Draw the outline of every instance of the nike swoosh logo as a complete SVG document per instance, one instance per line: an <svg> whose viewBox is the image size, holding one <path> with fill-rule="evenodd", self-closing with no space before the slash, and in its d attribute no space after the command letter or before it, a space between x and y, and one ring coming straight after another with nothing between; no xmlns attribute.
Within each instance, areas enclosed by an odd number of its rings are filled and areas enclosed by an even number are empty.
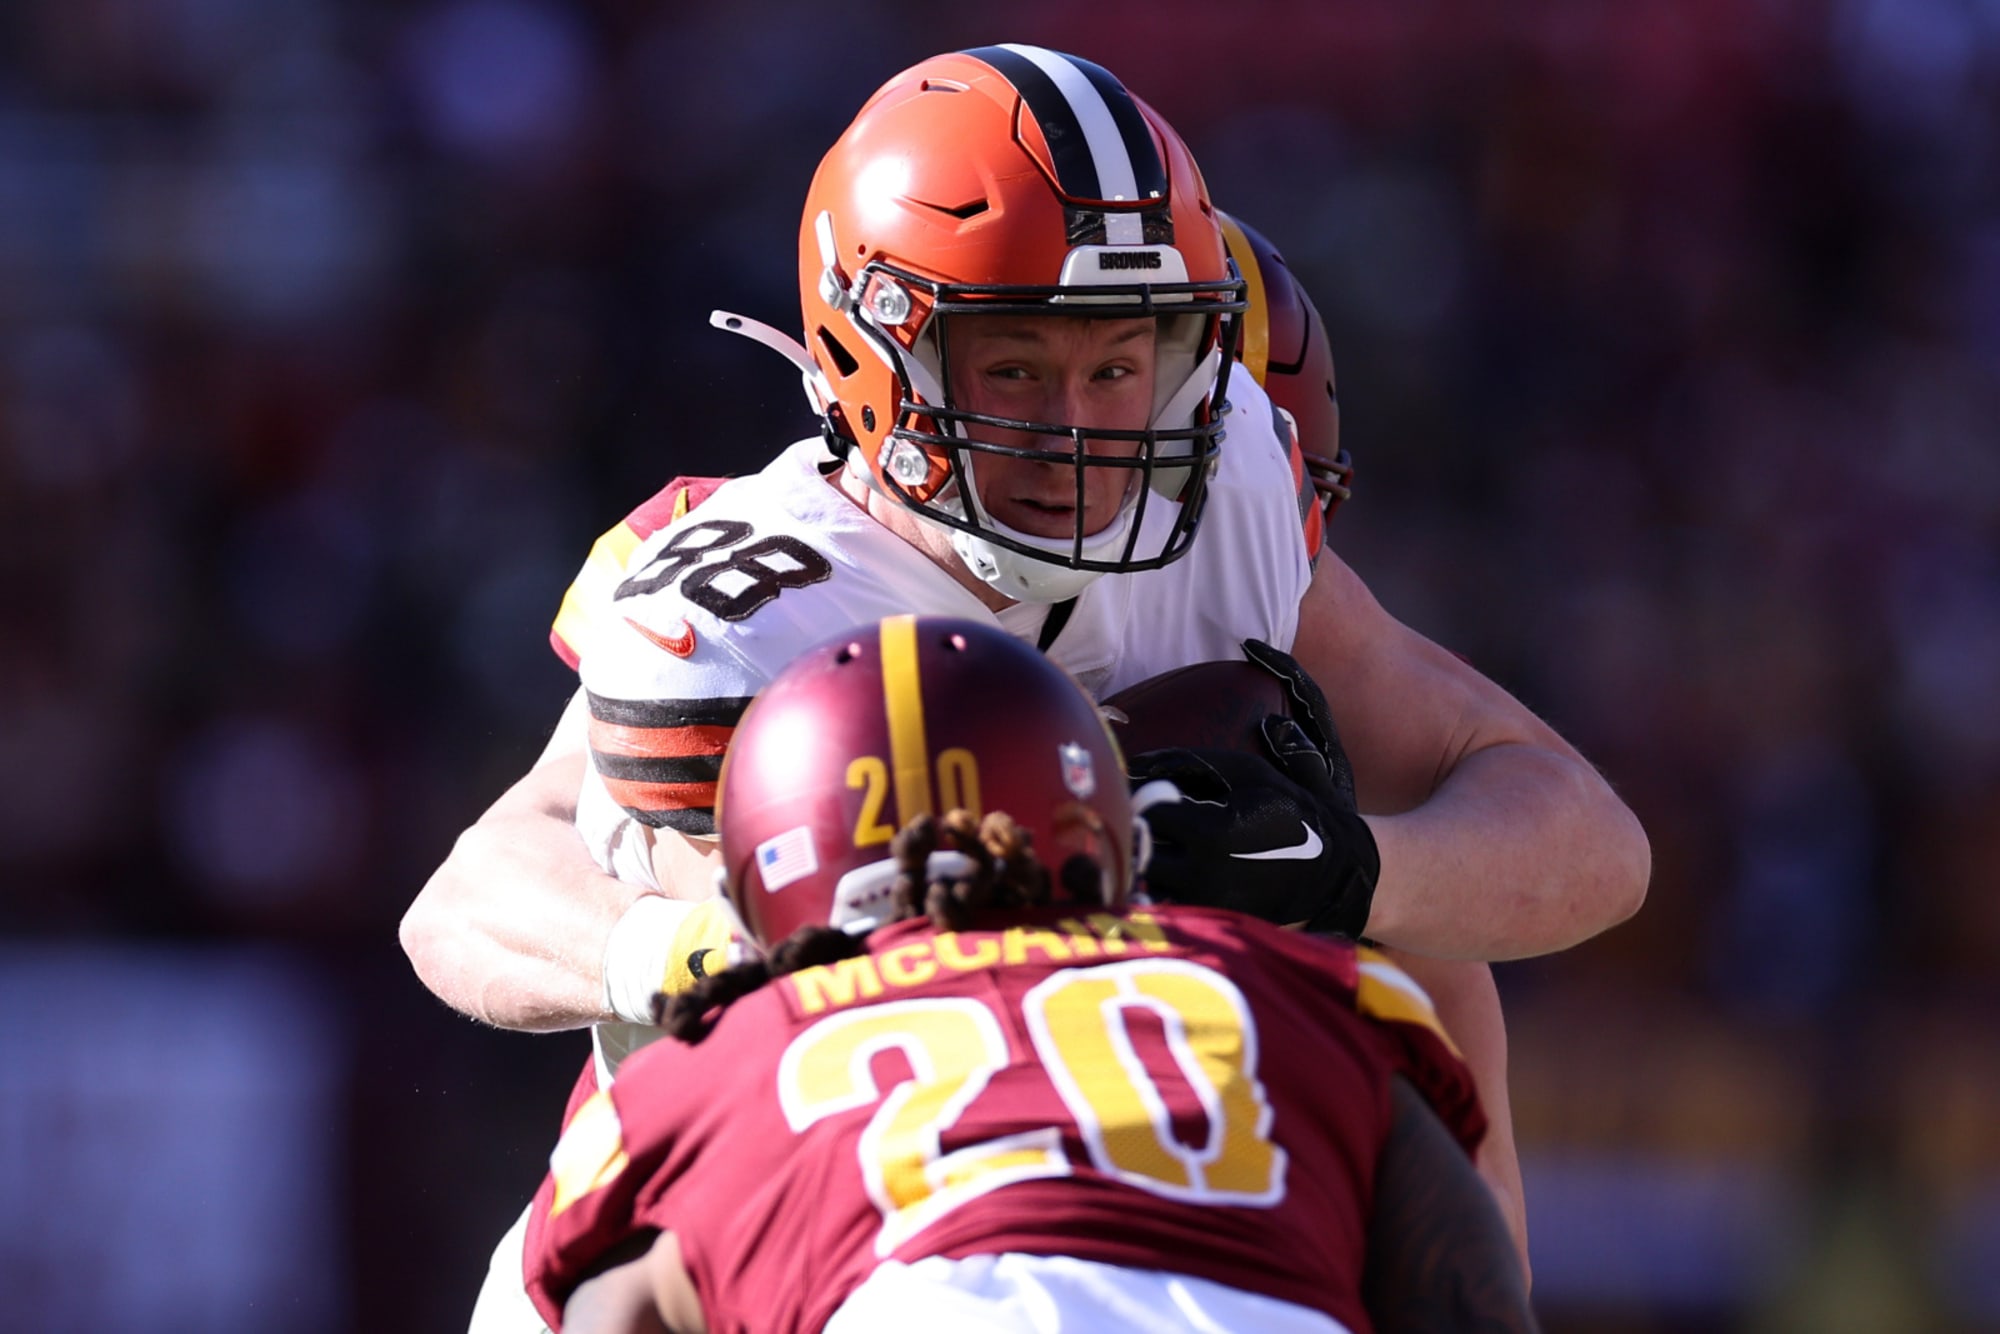
<svg viewBox="0 0 2000 1334"><path fill-rule="evenodd" d="M1312 860L1318 857L1323 849L1323 843L1316 831L1301 821L1306 837L1301 843L1285 847L1256 852L1230 854L1233 858L1247 860Z"/></svg>
<svg viewBox="0 0 2000 1334"><path fill-rule="evenodd" d="M626 616L626 623L643 637L669 653L684 659L691 656L696 646L696 637L691 625L683 618L679 634L671 636L664 635Z"/></svg>

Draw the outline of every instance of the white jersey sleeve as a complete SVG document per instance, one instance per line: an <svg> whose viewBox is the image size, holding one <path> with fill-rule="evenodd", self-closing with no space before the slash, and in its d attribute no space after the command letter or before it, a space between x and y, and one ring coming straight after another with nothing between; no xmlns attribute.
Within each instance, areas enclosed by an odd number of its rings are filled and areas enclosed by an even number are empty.
<svg viewBox="0 0 2000 1334"><path fill-rule="evenodd" d="M579 803L578 828L602 866L623 878L650 884L650 872L622 853L650 842L634 836L633 825L712 837L715 788L724 751L737 720L759 689L804 650L844 631L905 611L980 617L989 615L957 582L829 486L815 465L825 454L813 440L796 445L756 475L728 482L691 513L647 539L627 561L625 574L592 624L579 667L590 711L590 767Z"/></svg>
<svg viewBox="0 0 2000 1334"><path fill-rule="evenodd" d="M826 458L818 440L794 445L760 473L724 484L688 515L648 538L631 555L607 599L592 610L579 664L589 711L589 764L578 800L577 829L601 868L623 880L661 890L651 863L656 830L669 830L698 839L713 836L716 790L722 759L738 719L764 684L807 648L855 627L906 611L979 618L991 615L946 573L830 487L817 466ZM626 1055L662 1033L650 1026L608 1021L593 1029L600 1082L608 1086ZM675 898L704 897L711 887L674 885Z"/></svg>

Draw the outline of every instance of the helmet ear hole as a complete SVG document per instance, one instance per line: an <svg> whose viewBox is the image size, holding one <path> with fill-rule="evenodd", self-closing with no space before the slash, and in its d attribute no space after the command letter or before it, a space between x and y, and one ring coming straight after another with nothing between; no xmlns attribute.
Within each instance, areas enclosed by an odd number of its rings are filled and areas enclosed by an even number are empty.
<svg viewBox="0 0 2000 1334"><path fill-rule="evenodd" d="M842 378L851 377L859 368L859 362L829 330L823 326L817 330L818 340L834 363Z"/></svg>

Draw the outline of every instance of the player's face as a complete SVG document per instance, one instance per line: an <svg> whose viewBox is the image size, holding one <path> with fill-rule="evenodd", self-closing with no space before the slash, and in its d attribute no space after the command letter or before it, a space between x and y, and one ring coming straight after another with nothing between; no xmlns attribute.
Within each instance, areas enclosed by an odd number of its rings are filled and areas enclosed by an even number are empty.
<svg viewBox="0 0 2000 1334"><path fill-rule="evenodd" d="M956 319L949 332L949 372L955 406L967 411L1021 420L1115 430L1143 430L1149 425L1154 397L1157 324L1150 318L1122 320L1032 316L1019 317L975 316ZM1031 462L1000 455L972 454L980 500L994 520L1037 537L1067 538L1076 532L1076 472L1070 465ZM1094 534L1109 526L1141 474L1135 469L1086 469L1084 534ZM1065 451L1074 447L1070 438L973 424L967 428L975 440L1018 448ZM1087 440L1090 454L1131 457L1140 449L1136 441Z"/></svg>

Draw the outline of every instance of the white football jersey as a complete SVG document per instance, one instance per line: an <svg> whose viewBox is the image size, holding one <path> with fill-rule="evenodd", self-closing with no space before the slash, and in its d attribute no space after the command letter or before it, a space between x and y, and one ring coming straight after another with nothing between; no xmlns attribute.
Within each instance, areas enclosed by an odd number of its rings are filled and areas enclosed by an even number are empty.
<svg viewBox="0 0 2000 1334"><path fill-rule="evenodd" d="M829 482L827 450L815 439L796 443L757 474L728 482L683 517L644 540L629 556L607 600L590 608L578 666L590 705L590 766L578 804L578 829L601 866L620 878L658 888L649 858L653 829L665 828L698 838L712 836L715 784L730 731L751 697L802 651L849 629L908 612L988 621L1035 643L1050 609L1022 603L995 614L934 562L870 517ZM1244 375L1231 384L1235 405L1199 532L1187 555L1161 570L1101 576L1085 588L1048 654L1099 699L1162 672L1200 662L1241 657L1240 643L1253 637L1289 650L1312 568L1300 514L1300 480L1262 388ZM597 1034L605 1074L653 1030L617 1024ZM1170 523L1173 506L1153 497L1145 526Z"/></svg>

